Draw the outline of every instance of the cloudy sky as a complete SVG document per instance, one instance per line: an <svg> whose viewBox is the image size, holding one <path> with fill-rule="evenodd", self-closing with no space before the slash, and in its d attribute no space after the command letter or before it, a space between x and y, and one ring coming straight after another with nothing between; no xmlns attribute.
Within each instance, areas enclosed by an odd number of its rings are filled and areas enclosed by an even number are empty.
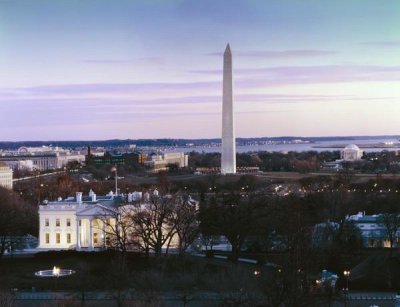
<svg viewBox="0 0 400 307"><path fill-rule="evenodd" d="M376 0L156 0L0 0L0 140L70 140L128 138L204 138L219 137L221 133L222 55L227 42L231 44L234 66L237 137L246 137L295 135L300 136L369 135L400 134L400 5L398 1Z"/></svg>

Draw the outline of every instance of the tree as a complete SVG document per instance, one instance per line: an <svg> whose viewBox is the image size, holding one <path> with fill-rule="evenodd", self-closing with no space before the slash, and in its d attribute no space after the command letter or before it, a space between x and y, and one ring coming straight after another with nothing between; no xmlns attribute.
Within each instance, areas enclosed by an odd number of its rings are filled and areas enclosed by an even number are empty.
<svg viewBox="0 0 400 307"><path fill-rule="evenodd" d="M200 214L202 234L207 236L210 235L224 235L232 246L231 260L236 262L239 256L240 251L245 241L255 230L256 220L261 216L256 213L255 204L252 200L245 200L238 194L232 194L220 196L219 198L213 199L207 204L202 204Z"/></svg>
<svg viewBox="0 0 400 307"><path fill-rule="evenodd" d="M132 244L131 240L133 229L132 221L129 217L131 213L130 206L125 206L123 205L116 208L105 208L103 215L97 217L99 218L104 226L105 232L106 246L113 248L124 253L129 249Z"/></svg>
<svg viewBox="0 0 400 307"><path fill-rule="evenodd" d="M18 194L10 190L0 187L0 259L5 251L7 243L8 242L12 244L16 236L25 235L28 233L35 234L37 233L38 218L37 211L34 207L29 205L22 200Z"/></svg>
<svg viewBox="0 0 400 307"><path fill-rule="evenodd" d="M162 248L166 247L168 251L174 237L178 239L178 244L179 252L183 253L194 240L197 236L196 205L187 195L170 195L164 196L152 195L149 202L136 204L123 204L113 209L105 209L103 216L97 217L105 223L106 237L109 239L107 245L120 251L124 252L130 249L138 249L145 252L147 257L152 249L157 256L161 255Z"/></svg>
<svg viewBox="0 0 400 307"><path fill-rule="evenodd" d="M162 195L163 195L169 192L170 190L170 183L168 178L168 174L166 171L162 170L163 171L159 171L157 175L157 186L159 189Z"/></svg>
<svg viewBox="0 0 400 307"><path fill-rule="evenodd" d="M384 213L380 216L382 216L382 222L385 229L386 235L389 241L390 246L390 249L392 249L396 238L396 234L400 227L400 215L396 212L392 213Z"/></svg>
<svg viewBox="0 0 400 307"><path fill-rule="evenodd" d="M66 198L72 194L74 192L75 188L75 184L71 177L67 175L62 175L57 178L57 191L61 197Z"/></svg>
<svg viewBox="0 0 400 307"><path fill-rule="evenodd" d="M156 255L160 256L162 251L162 247L165 246L169 248L172 238L175 233L174 217L175 203L175 198L172 196L159 196L153 195L151 198L149 203L139 205L135 208L132 208L132 210L128 217L132 222L133 228L132 235L133 244L137 246L148 254L150 249L154 250Z"/></svg>
<svg viewBox="0 0 400 307"><path fill-rule="evenodd" d="M188 195L179 195L176 200L175 207L175 211L173 221L175 228L176 235L177 235L179 240L178 245L178 251L181 256L198 236L198 231L197 212L196 203L192 201Z"/></svg>

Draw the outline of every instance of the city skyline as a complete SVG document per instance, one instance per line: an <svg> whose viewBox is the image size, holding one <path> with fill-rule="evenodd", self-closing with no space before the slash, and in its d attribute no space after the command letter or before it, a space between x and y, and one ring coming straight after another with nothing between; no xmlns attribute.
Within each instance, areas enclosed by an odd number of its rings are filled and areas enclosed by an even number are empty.
<svg viewBox="0 0 400 307"><path fill-rule="evenodd" d="M400 114L400 86L400 66L399 7L394 3L367 0L325 2L307 1L196 1L137 1L119 0L112 3L105 1L49 1L2 0L0 4L0 104L2 108L0 124L1 141L166 138L215 138L221 136L222 66L221 60L223 47L230 41L235 58L236 137L252 137L292 135L297 136L390 135L399 134L396 115Z"/></svg>

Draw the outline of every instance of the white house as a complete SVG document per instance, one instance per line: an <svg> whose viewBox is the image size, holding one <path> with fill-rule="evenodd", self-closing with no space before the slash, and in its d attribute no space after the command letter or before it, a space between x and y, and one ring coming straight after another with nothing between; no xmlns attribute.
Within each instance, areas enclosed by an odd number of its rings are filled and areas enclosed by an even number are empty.
<svg viewBox="0 0 400 307"><path fill-rule="evenodd" d="M101 250L111 246L116 233L120 233L117 229L124 223L116 223L124 220L124 216L128 216L134 213L148 210L150 212L152 205L150 193L135 192L122 196L113 194L113 191L104 196L98 196L91 190L88 196L83 196L81 192L77 192L75 197L70 197L64 200L60 199L53 202L46 202L39 206L39 244L38 249L51 250L60 250L69 249L93 251L94 250ZM175 233L169 243L169 247L176 248L179 242L178 237ZM170 196L159 196L159 191L155 190L152 192L152 196L167 199ZM198 203L189 197L189 204L197 207ZM169 231L169 225L163 225L163 235ZM128 203L121 204L127 201Z"/></svg>
<svg viewBox="0 0 400 307"><path fill-rule="evenodd" d="M70 197L64 200L59 199L58 201L45 203L39 206L39 249L61 249L91 250L107 247L106 227L113 224L113 219L115 220L115 209L120 197L116 196L111 193L105 196L98 197L92 190L87 197L83 197L81 192L77 192L75 197ZM105 216L110 220L103 222Z"/></svg>

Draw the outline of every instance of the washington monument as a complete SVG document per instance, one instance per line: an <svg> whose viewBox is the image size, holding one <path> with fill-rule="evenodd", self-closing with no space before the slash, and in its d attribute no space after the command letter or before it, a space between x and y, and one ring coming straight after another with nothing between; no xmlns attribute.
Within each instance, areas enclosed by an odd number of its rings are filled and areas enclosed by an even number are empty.
<svg viewBox="0 0 400 307"><path fill-rule="evenodd" d="M233 94L233 87L232 64L232 54L228 43L224 53L223 76L223 97L222 120L222 146L221 169L221 174L236 174L236 149L235 138L234 117Z"/></svg>

